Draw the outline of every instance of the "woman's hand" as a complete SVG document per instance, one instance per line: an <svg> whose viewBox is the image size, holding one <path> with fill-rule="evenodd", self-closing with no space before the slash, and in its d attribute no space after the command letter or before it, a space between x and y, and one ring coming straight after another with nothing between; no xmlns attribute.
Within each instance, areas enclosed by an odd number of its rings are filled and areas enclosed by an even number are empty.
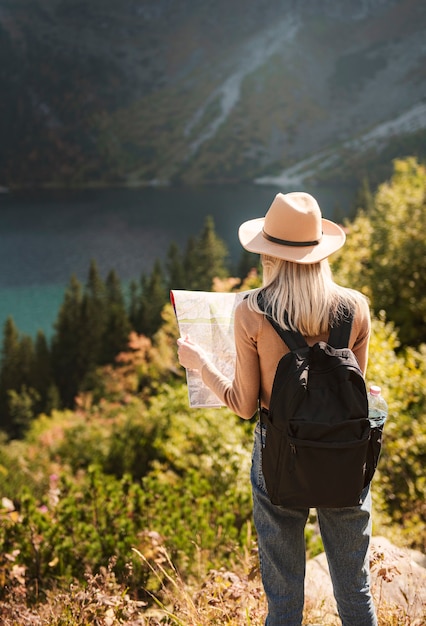
<svg viewBox="0 0 426 626"><path fill-rule="evenodd" d="M190 340L189 336L187 334L184 338L180 338L177 340L178 348L178 358L181 365L187 369L200 370L205 362L208 360L204 350L199 346Z"/></svg>

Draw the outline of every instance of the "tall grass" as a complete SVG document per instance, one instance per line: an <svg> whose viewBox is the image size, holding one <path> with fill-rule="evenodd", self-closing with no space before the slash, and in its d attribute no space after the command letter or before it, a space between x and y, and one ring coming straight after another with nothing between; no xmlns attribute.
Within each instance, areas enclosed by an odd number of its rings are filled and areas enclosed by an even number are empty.
<svg viewBox="0 0 426 626"><path fill-rule="evenodd" d="M0 623L4 626L157 626L165 624L176 626L263 626L266 613L266 604L258 570L256 549L254 545L252 550L240 554L233 572L224 568L211 570L204 579L185 580L174 565L165 548L158 549L155 561L149 560L138 550L133 551L150 569L153 577L157 579L158 589L157 593L149 592L145 600L136 600L129 595L124 585L117 582L114 572L114 560L95 575L89 573L86 577L86 584L71 584L68 589L48 592L45 601L31 608L27 606L24 581L17 576L9 597L0 607ZM399 575L397 568L384 567L379 558L373 561L373 566L379 566L379 575L373 588L378 616L378 626L423 626L426 622L426 606L423 615L411 614L409 609L395 604L391 604L384 599L383 587ZM341 622L324 598L318 597L315 602L311 599L306 603L303 623L325 626L337 626Z"/></svg>

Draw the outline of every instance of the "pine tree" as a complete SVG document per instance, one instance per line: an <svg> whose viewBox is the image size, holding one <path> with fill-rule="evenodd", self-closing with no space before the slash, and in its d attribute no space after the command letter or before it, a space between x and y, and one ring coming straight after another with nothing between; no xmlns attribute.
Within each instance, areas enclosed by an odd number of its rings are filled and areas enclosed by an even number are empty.
<svg viewBox="0 0 426 626"><path fill-rule="evenodd" d="M184 273L186 278L186 283L183 289L191 290L195 290L197 289L199 269L198 270L199 260L198 247L196 239L194 236L190 236L187 241L183 262Z"/></svg>
<svg viewBox="0 0 426 626"><path fill-rule="evenodd" d="M0 367L0 428L9 434L13 434L13 427L12 418L9 409L9 391L19 389L22 379L20 369L20 338L19 333L13 319L9 316L4 325Z"/></svg>
<svg viewBox="0 0 426 626"><path fill-rule="evenodd" d="M256 254L250 252L244 249L241 253L236 275L243 280L248 276L250 272L254 269L258 271L261 269L260 257Z"/></svg>
<svg viewBox="0 0 426 626"><path fill-rule="evenodd" d="M9 391L9 409L13 424L15 437L20 438L24 436L30 425L39 412L41 398L39 393L34 386L35 352L34 342L31 336L27 335L23 335L20 340L19 353L19 365L21 376L21 382L18 389Z"/></svg>
<svg viewBox="0 0 426 626"><path fill-rule="evenodd" d="M125 302L120 281L115 271L111 270L108 275L106 281L106 319L101 352L100 364L112 363L116 355L127 347L131 326L126 310Z"/></svg>
<svg viewBox="0 0 426 626"><path fill-rule="evenodd" d="M31 420L36 416L39 406L40 396L34 385L35 358L34 341L29 335L20 335L12 319L8 318L5 323L0 376L0 398L1 428L14 438L22 436L27 428Z"/></svg>
<svg viewBox="0 0 426 626"><path fill-rule="evenodd" d="M129 287L129 300L128 315L131 327L135 330L137 330L139 321L138 316L139 316L140 298L138 283L135 280L131 280Z"/></svg>
<svg viewBox="0 0 426 626"><path fill-rule="evenodd" d="M228 253L225 243L215 233L213 218L209 215L206 219L204 228L199 238L195 240L189 239L185 257L184 265L187 275L190 279L186 288L196 290L211 291L214 277L224 278L228 276L228 272L226 264Z"/></svg>
<svg viewBox="0 0 426 626"><path fill-rule="evenodd" d="M160 262L156 261L150 276L143 274L141 278L141 293L139 301L139 305L136 316L134 329L139 333L152 337L161 325L161 312L168 299L168 292L166 288L164 273Z"/></svg>
<svg viewBox="0 0 426 626"><path fill-rule="evenodd" d="M183 263L182 255L177 245L173 242L170 246L168 251L166 263L166 269L168 280L169 289L188 289L188 283Z"/></svg>
<svg viewBox="0 0 426 626"><path fill-rule="evenodd" d="M23 438L36 414L35 408L40 399L39 395L35 389L26 387L28 386L23 384L18 391L14 389L10 389L8 392L8 409L13 427L11 435L14 438Z"/></svg>
<svg viewBox="0 0 426 626"><path fill-rule="evenodd" d="M105 283L100 276L96 262L93 259L90 264L87 281L84 290L81 306L80 337L82 350L81 355L82 378L100 364L102 357L103 348L102 344L105 332L107 321L107 304Z"/></svg>
<svg viewBox="0 0 426 626"><path fill-rule="evenodd" d="M84 370L81 355L84 345L82 345L81 320L82 295L82 286L75 275L72 275L61 306L55 326L55 331L52 341L52 366L55 383L58 389L62 401L65 406L72 406L76 394L84 374Z"/></svg>
<svg viewBox="0 0 426 626"><path fill-rule="evenodd" d="M12 317L8 317L5 323L3 333L3 340L1 358L1 376L0 374L1 387L5 389L16 388L20 382L19 363L20 335Z"/></svg>
<svg viewBox="0 0 426 626"><path fill-rule="evenodd" d="M39 395L39 401L36 407L37 413L44 412L50 413L53 408L59 407L51 404L52 388L54 386L52 369L51 354L44 332L39 330L36 337L34 349L33 370L31 374L31 386L36 390Z"/></svg>
<svg viewBox="0 0 426 626"><path fill-rule="evenodd" d="M32 338L28 335L24 335L20 338L18 356L20 380L19 388L24 385L28 388L33 386L34 358L34 343Z"/></svg>

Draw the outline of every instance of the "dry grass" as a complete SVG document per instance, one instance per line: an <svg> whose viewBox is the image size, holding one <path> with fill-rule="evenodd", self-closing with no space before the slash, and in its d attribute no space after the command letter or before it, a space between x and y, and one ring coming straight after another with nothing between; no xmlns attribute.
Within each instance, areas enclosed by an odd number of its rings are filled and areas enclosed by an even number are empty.
<svg viewBox="0 0 426 626"><path fill-rule="evenodd" d="M266 606L257 565L257 555L255 550L242 556L235 571L211 570L203 580L186 582L172 564L166 550L159 549L155 561L149 563L154 581L157 581L159 591L148 602L132 599L123 587L117 583L113 570L113 562L96 575L87 575L87 585L71 585L68 589L49 593L45 601L31 608L27 606L24 582L18 576L7 600L0 605L0 623L4 626L158 626L165 624L180 626L212 626L216 625L239 626L260 626L264 624ZM426 621L412 618L403 607L388 604L379 596L377 604L379 626L422 626ZM341 623L326 603L319 598L317 603L306 602L304 624L314 624L324 626L334 626ZM389 572L380 579L380 585L386 585ZM148 562L140 552L135 551L143 561Z"/></svg>

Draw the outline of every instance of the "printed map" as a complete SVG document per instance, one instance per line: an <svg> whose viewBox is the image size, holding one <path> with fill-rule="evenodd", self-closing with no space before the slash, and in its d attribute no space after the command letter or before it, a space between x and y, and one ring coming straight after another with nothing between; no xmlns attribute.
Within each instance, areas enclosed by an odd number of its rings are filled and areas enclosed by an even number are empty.
<svg viewBox="0 0 426 626"><path fill-rule="evenodd" d="M237 305L248 292L225 293L177 290L171 290L170 296L175 312L181 337L189 335L190 339L202 347L219 371L232 380L234 375L235 361L234 322L234 312ZM217 396L205 386L198 372L193 370L187 370L187 378L189 401L190 407L218 407L224 405Z"/></svg>

